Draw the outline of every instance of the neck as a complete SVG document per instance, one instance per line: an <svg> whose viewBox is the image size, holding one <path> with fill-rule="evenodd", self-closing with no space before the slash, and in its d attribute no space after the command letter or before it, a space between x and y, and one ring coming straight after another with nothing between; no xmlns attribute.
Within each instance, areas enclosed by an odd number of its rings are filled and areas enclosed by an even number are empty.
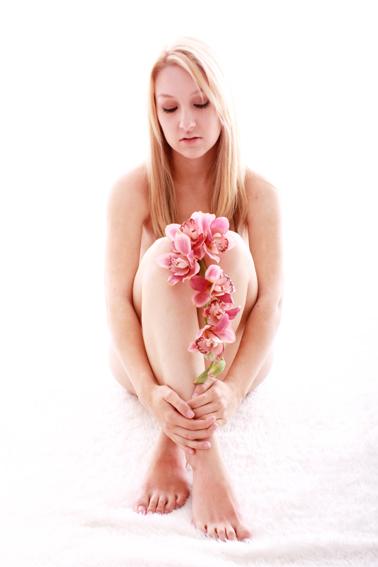
<svg viewBox="0 0 378 567"><path fill-rule="evenodd" d="M172 174L174 183L177 188L191 188L195 193L197 190L201 193L212 186L215 154L214 152L215 148L213 148L200 158L194 159L189 159L174 151L172 154L171 160Z"/></svg>

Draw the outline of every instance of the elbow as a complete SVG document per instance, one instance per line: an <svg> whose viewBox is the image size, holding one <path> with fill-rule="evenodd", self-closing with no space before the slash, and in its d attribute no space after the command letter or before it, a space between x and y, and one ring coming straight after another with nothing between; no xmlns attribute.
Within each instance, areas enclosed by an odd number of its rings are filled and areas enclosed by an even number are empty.
<svg viewBox="0 0 378 567"><path fill-rule="evenodd" d="M282 309L283 297L282 295L278 296L279 297L266 294L258 297L256 301L255 306L267 313L281 313Z"/></svg>

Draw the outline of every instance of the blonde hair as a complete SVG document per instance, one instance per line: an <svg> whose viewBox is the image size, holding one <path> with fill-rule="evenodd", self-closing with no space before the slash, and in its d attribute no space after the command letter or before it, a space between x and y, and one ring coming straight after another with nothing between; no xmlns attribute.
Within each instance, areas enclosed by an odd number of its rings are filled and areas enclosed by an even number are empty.
<svg viewBox="0 0 378 567"><path fill-rule="evenodd" d="M198 87L202 89L216 109L221 125L220 135L216 143L217 153L211 173L213 181L210 211L204 211L227 217L230 222L230 230L242 231L246 223L247 209L247 197L245 187L246 167L241 164L238 132L232 104L227 99L228 92L223 75L208 46L203 42L195 38L185 36L173 42L168 48L164 49L152 67L149 80L148 117L150 140L150 155L147 164L147 173L149 188L149 199L152 228L156 238L164 236L165 225L177 222L175 190L169 158L170 148L163 133L158 119L155 98L155 82L158 72L168 65L178 65L188 72Z"/></svg>

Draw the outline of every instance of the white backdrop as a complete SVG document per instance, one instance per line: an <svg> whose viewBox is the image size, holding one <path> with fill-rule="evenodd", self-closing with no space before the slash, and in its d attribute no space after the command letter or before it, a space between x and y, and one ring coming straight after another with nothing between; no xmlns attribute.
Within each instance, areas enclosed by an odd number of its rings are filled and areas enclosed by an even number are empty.
<svg viewBox="0 0 378 567"><path fill-rule="evenodd" d="M49 395L60 395L63 404L80 392L90 392L93 381L103 379L97 369L105 364L107 344L103 281L105 206L108 193L116 178L145 160L148 145L146 107L148 72L160 49L179 35L194 35L208 42L213 48L230 83L238 119L243 156L250 167L268 179L281 191L283 209L286 287L283 318L277 339L277 355L290 371L277 379L277 388L294 387L312 390L315 401L325 387L336 398L346 380L358 383L363 391L377 382L378 281L377 262L377 171L378 91L376 77L378 42L372 1L235 1L226 5L193 0L189 3L170 1L128 3L120 1L67 1L3 2L0 9L1 105L0 109L1 193L1 325L2 331L0 432L3 471L8 472L4 486L14 496L19 488L12 484L16 468L24 466L27 453L58 431L59 423L48 404Z"/></svg>

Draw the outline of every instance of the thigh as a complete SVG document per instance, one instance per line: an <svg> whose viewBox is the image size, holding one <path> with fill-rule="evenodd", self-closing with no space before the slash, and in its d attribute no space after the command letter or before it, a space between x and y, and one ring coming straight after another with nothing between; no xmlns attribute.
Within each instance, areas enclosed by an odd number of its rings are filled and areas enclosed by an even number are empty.
<svg viewBox="0 0 378 567"><path fill-rule="evenodd" d="M133 303L135 310L140 322L142 321L141 315L142 309L142 282L147 267L151 262L155 260L156 256L170 250L170 240L166 237L161 237L157 239L147 248L142 257L135 275L133 285Z"/></svg>

